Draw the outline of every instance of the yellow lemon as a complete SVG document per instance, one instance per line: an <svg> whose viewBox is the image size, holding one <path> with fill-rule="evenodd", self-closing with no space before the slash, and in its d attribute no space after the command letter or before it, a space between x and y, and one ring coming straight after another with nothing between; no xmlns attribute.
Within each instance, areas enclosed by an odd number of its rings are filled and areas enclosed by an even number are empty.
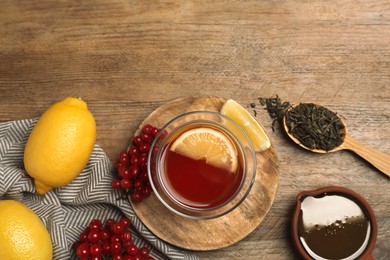
<svg viewBox="0 0 390 260"><path fill-rule="evenodd" d="M69 183L79 175L86 165L92 152L96 138L96 126L94 118L87 106L86 102L79 98L69 97L49 107L42 115L33 129L26 143L24 154L24 164L26 171L34 180L37 192L43 194L56 187L60 187Z"/></svg>
<svg viewBox="0 0 390 260"><path fill-rule="evenodd" d="M40 219L32 210L20 202L12 200L0 200L0 260L23 260L27 259L32 260L51 260L53 255L52 243L48 232L42 221Z"/></svg>
<svg viewBox="0 0 390 260"><path fill-rule="evenodd" d="M261 125L257 122L255 118L251 116L249 112L237 102L229 98L224 104L221 109L220 113L226 116L236 122L245 132L248 136L253 145L256 152L259 152L268 149L271 145L270 141L267 135ZM234 133L238 135L240 133Z"/></svg>
<svg viewBox="0 0 390 260"><path fill-rule="evenodd" d="M189 130L180 135L174 142L171 147L170 150L192 159L197 160L205 160L209 164L219 168L225 169L231 172L235 172L237 168L238 164L237 152L233 143L226 135L216 130L209 128L203 127Z"/></svg>

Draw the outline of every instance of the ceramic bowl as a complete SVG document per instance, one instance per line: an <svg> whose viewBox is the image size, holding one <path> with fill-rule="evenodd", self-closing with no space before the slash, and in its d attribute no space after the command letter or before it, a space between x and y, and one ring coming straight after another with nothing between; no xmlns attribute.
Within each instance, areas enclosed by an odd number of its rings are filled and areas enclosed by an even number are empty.
<svg viewBox="0 0 390 260"><path fill-rule="evenodd" d="M348 254L348 256L343 256L342 259L373 259L372 254L377 236L377 224L375 215L372 209L366 200L359 194L345 187L329 186L313 190L300 192L296 197L296 205L292 215L291 230L293 243L299 254L305 259L329 259L333 258L322 254L334 253L341 249L339 254ZM359 243L360 247L356 250L356 246L351 248L343 245L349 245L352 243ZM360 242L351 242L355 239L358 239L358 228L361 236ZM367 227L360 229L358 224L355 223L364 223ZM365 215L359 219L359 213ZM363 219L363 222L356 221L361 219ZM365 234L360 230L364 230Z"/></svg>

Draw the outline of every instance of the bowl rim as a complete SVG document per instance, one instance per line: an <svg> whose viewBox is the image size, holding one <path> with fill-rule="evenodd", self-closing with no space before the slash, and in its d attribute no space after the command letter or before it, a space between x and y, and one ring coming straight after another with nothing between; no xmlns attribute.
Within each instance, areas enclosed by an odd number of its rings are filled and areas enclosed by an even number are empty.
<svg viewBox="0 0 390 260"><path fill-rule="evenodd" d="M377 238L377 220L373 210L369 204L361 195L354 191L348 188L339 186L326 186L321 188L299 192L296 196L296 204L293 212L291 224L291 232L293 243L300 255L306 259L312 259L303 246L300 241L298 233L298 222L300 211L302 199L308 196L317 196L326 193L334 192L337 193L345 194L357 200L365 209L369 215L371 228L370 234L370 238L367 246L363 252L359 257L359 259L372 259L372 252L374 248Z"/></svg>

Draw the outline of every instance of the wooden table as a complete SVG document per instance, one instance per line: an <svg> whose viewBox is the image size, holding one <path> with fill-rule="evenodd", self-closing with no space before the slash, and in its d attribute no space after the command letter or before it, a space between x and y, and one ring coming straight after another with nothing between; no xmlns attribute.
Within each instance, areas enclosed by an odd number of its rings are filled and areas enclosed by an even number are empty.
<svg viewBox="0 0 390 260"><path fill-rule="evenodd" d="M114 162L118 153L127 147L134 132L145 117L161 105L179 97L209 95L235 99L253 113L249 105L260 97L268 97L277 94L284 100L292 102L307 101L322 104L337 112L344 117L353 138L363 144L390 153L390 1L343 1L217 1L158 1L92 0L88 1L1 0L0 8L0 121L37 117L51 104L68 96L79 96L86 100L97 121L97 142ZM279 186L273 206L261 225L240 242L220 250L197 253L201 259L291 259L297 257L290 241L289 221L297 192L329 185L345 186L361 194L373 206L378 222L378 238L374 254L375 259L390 259L390 180L363 160L346 151L325 155L313 154L297 147L286 138L279 127L271 131L271 120L266 112L257 104L257 118L267 130L279 156Z"/></svg>

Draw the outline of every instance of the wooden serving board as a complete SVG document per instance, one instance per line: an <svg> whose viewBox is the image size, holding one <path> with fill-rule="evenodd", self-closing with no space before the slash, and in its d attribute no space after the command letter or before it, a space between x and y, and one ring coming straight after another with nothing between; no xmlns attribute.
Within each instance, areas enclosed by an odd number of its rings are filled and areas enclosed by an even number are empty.
<svg viewBox="0 0 390 260"><path fill-rule="evenodd" d="M257 154L257 172L254 184L248 196L243 203L234 210L226 215L215 219L205 220L194 220L179 216L167 209L163 205L154 194L141 203L132 203L134 210L143 223L159 238L173 245L183 248L193 250L210 250L219 249L233 244L244 238L260 224L270 209L274 200L278 184L278 161L273 145L267 150ZM219 111L226 100L218 97L189 97L178 99L170 102L158 108L149 115L143 122L137 132L146 124L151 124L160 128L164 126L168 121L185 112L197 110Z"/></svg>

